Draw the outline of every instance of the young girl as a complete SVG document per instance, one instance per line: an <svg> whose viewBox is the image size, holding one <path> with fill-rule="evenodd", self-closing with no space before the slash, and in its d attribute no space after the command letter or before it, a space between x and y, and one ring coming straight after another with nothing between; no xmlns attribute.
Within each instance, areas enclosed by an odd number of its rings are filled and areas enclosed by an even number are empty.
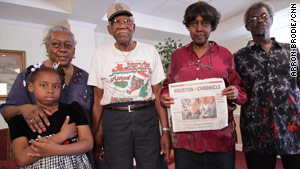
<svg viewBox="0 0 300 169"><path fill-rule="evenodd" d="M68 169L73 168L92 168L85 153L91 150L93 146L93 138L88 123L81 107L76 101L70 104L63 104L58 102L62 85L64 81L64 75L63 70L59 67L56 69L45 67L38 68L38 66L28 66L26 76L32 72L29 83L27 84L28 90L34 94L37 105L49 110L51 115L48 118L51 125L47 127L45 131L40 134L31 131L21 114L8 121L12 142L12 149L16 162L23 168L64 168Z"/></svg>

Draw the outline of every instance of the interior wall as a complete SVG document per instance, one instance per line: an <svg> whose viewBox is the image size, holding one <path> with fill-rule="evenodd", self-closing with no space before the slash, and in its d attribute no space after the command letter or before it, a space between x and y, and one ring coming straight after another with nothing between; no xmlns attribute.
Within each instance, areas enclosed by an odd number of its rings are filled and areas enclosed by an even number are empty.
<svg viewBox="0 0 300 169"><path fill-rule="evenodd" d="M26 66L39 62L46 59L46 54L44 45L42 43L43 38L46 34L46 31L44 31L48 28L45 26L39 26L35 25L29 26L19 24L19 25L12 23L11 24L7 23L0 23L0 48L2 49L15 50L19 50L26 51Z"/></svg>

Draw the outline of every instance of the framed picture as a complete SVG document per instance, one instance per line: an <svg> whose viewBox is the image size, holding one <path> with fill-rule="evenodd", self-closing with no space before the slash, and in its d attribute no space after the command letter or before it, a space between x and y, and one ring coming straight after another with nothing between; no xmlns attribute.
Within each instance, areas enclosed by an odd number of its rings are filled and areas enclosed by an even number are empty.
<svg viewBox="0 0 300 169"><path fill-rule="evenodd" d="M5 100L17 76L26 66L25 61L25 51L10 50L6 50L0 49L0 96L0 100Z"/></svg>

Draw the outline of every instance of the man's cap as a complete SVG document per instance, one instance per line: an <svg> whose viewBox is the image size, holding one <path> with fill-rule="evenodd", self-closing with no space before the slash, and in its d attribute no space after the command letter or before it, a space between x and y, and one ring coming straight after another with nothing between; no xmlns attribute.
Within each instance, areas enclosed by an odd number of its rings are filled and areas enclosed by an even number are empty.
<svg viewBox="0 0 300 169"><path fill-rule="evenodd" d="M116 16L120 14L125 14L129 16L133 16L133 15L130 11L130 7L125 4L121 2L116 2L112 4L108 7L107 14L108 21L110 21Z"/></svg>

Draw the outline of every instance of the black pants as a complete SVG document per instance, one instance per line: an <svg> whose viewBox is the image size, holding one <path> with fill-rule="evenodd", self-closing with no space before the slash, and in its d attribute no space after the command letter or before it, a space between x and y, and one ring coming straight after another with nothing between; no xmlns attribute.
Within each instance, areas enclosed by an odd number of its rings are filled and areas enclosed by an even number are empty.
<svg viewBox="0 0 300 169"><path fill-rule="evenodd" d="M159 124L157 112L155 107L151 106L143 109L132 112L124 111L116 111L112 110L104 109L103 116L104 142L104 169L133 169L133 157L135 157L137 169L167 169L167 165L160 154L160 139Z"/></svg>
<svg viewBox="0 0 300 169"><path fill-rule="evenodd" d="M175 148L174 150L175 164L175 169L235 169L235 157L236 153L235 150L233 150L229 152L210 152L198 153L190 151L185 149L179 148Z"/></svg>
<svg viewBox="0 0 300 169"><path fill-rule="evenodd" d="M250 152L252 153L245 153L245 155L247 166L248 169L275 169L276 165L277 156L275 155L267 155L255 152ZM282 155L280 156L282 161L283 167L285 169L299 169L300 167L300 154L295 154L297 155Z"/></svg>

